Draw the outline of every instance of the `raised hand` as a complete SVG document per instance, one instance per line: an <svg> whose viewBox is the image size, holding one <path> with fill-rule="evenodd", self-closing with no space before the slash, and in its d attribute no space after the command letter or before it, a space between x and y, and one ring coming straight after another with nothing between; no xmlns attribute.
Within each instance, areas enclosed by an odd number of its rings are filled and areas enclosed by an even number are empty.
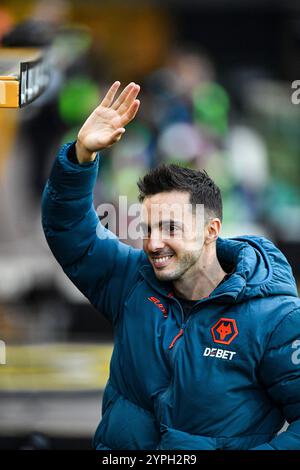
<svg viewBox="0 0 300 470"><path fill-rule="evenodd" d="M78 134L76 145L76 152L79 163L88 162L94 160L97 151L111 146L121 138L125 131L124 127L134 118L141 102L136 98L140 90L140 86L132 82L126 86L118 98L114 101L116 93L120 86L120 82L116 81L110 88L101 103L92 113L85 122Z"/></svg>

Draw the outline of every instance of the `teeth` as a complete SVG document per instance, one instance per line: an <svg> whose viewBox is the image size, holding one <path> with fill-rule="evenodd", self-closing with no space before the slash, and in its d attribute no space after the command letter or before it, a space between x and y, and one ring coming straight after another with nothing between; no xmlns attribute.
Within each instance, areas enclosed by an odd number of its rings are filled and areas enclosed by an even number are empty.
<svg viewBox="0 0 300 470"><path fill-rule="evenodd" d="M162 264L164 263L172 257L170 256L165 256L167 257L156 258L154 259L154 263L157 264Z"/></svg>

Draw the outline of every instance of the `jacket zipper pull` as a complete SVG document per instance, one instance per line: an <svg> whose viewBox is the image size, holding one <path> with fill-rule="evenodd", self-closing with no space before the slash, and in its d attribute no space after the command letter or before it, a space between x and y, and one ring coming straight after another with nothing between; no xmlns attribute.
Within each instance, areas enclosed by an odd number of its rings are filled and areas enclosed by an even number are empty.
<svg viewBox="0 0 300 470"><path fill-rule="evenodd" d="M171 343L168 348L168 349L172 349L177 340L183 335L184 331L184 330L182 327L179 332L173 339Z"/></svg>

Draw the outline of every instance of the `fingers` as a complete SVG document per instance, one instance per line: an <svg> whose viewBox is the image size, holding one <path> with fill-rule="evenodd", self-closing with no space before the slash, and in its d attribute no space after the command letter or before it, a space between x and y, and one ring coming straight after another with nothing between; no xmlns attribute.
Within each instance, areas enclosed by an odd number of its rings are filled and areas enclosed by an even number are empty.
<svg viewBox="0 0 300 470"><path fill-rule="evenodd" d="M135 85L130 91L122 103L117 110L117 111L120 115L124 114L128 111L130 107L133 103L137 96L140 90L140 86L136 84Z"/></svg>
<svg viewBox="0 0 300 470"><path fill-rule="evenodd" d="M112 108L116 110L119 110L119 107L123 104L126 99L130 97L131 93L134 93L137 87L139 92L139 86L132 82L126 86L118 98L113 105Z"/></svg>
<svg viewBox="0 0 300 470"><path fill-rule="evenodd" d="M108 91L105 96L100 105L105 107L109 107L113 101L117 91L119 89L120 83L119 81L115 81Z"/></svg>
<svg viewBox="0 0 300 470"><path fill-rule="evenodd" d="M130 122L132 120L133 120L136 115L140 105L140 101L136 99L135 99L133 103L130 106L126 113L124 113L121 117L121 122L123 126L124 126Z"/></svg>
<svg viewBox="0 0 300 470"><path fill-rule="evenodd" d="M139 102L135 103L138 94L140 90L140 86L132 82L127 85L122 92L116 101L113 103L116 93L120 85L120 81L115 81L108 91L101 103L100 106L106 107L110 107L118 112L119 115L124 115L125 122L131 120L135 115L139 106ZM131 114L135 111L134 115ZM131 109L132 105L134 107Z"/></svg>

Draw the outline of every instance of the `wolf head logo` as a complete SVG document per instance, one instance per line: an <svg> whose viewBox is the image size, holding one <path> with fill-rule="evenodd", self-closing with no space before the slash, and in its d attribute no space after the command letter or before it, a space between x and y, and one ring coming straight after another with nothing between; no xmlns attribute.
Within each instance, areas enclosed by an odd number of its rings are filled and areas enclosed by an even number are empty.
<svg viewBox="0 0 300 470"><path fill-rule="evenodd" d="M238 335L239 333L235 319L227 318L223 318L225 317L219 319L215 325L211 328L211 332L214 343L219 343L227 345L231 343Z"/></svg>
<svg viewBox="0 0 300 470"><path fill-rule="evenodd" d="M219 333L220 337L221 340L223 341L226 337L227 336L232 333L232 331L231 324L229 323L225 325L224 321L223 323L221 323L219 327L218 327L216 331Z"/></svg>

